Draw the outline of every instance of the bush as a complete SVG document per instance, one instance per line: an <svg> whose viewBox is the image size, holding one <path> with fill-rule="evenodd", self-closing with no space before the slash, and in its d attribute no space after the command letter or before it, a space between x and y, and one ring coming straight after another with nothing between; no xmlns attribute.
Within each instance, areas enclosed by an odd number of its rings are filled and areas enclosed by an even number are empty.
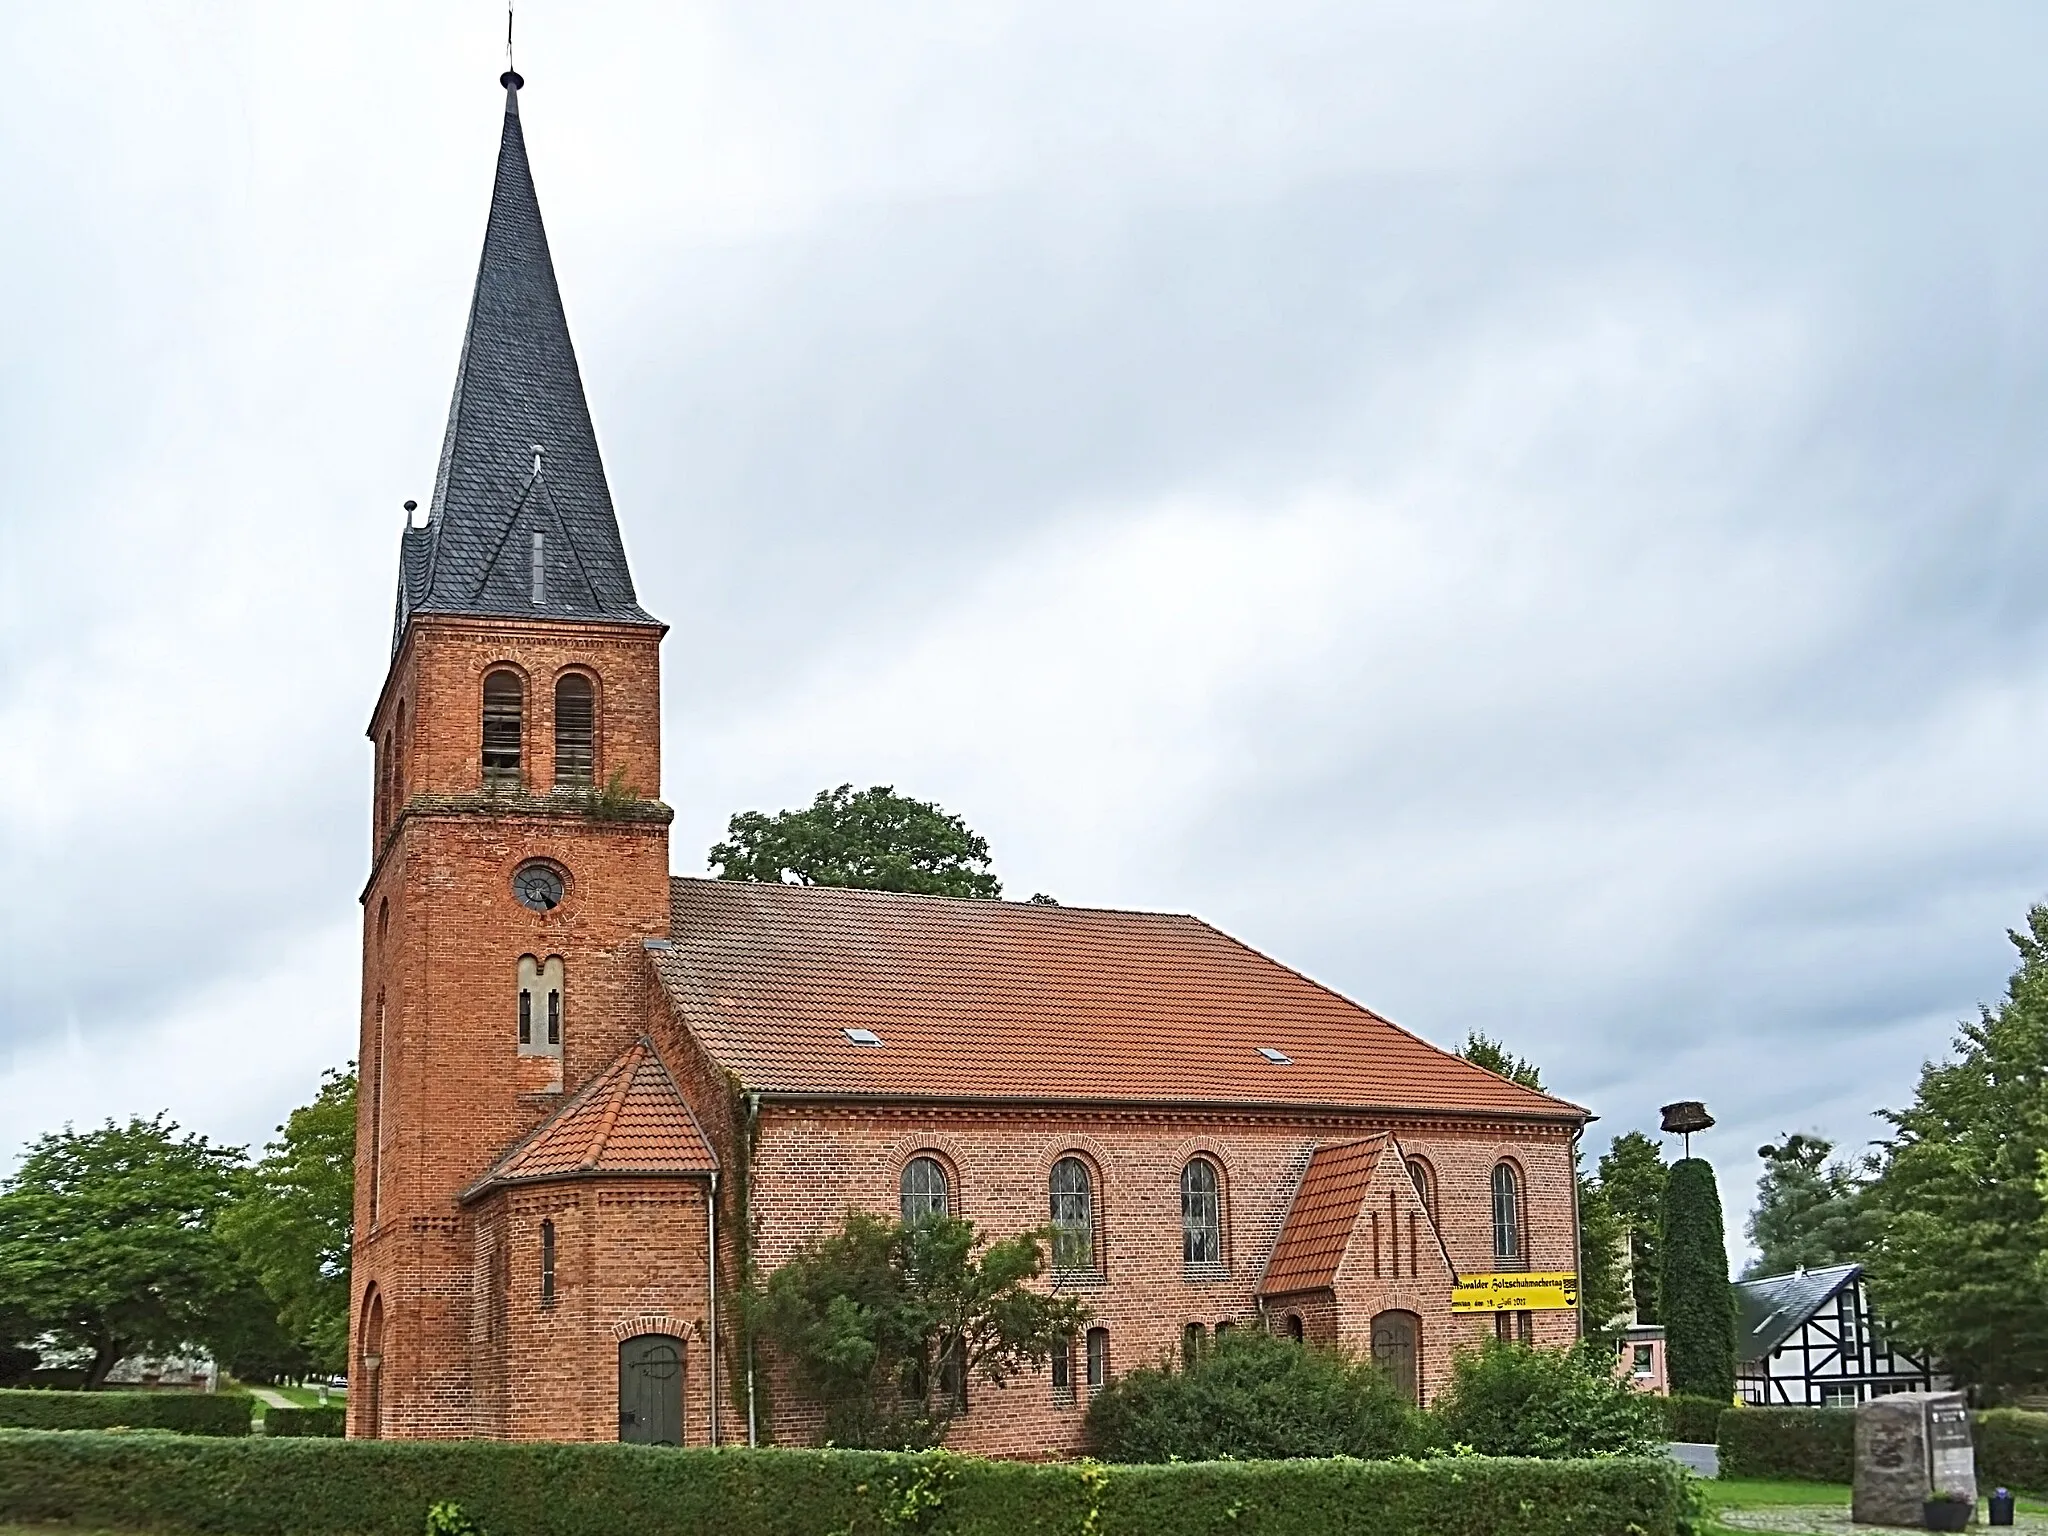
<svg viewBox="0 0 2048 1536"><path fill-rule="evenodd" d="M1974 1428L1978 1481L1982 1487L2004 1486L2037 1494L2048 1493L2048 1414L1997 1408L1974 1415Z"/></svg>
<svg viewBox="0 0 2048 1536"><path fill-rule="evenodd" d="M339 1437L345 1434L346 1409L339 1406L319 1407L272 1407L267 1409L264 1421L265 1433L272 1437Z"/></svg>
<svg viewBox="0 0 2048 1536"><path fill-rule="evenodd" d="M189 1435L242 1436L250 1434L253 1405L250 1398L237 1395L160 1392L81 1392L0 1389L0 1428L83 1430L116 1428L161 1429Z"/></svg>
<svg viewBox="0 0 2048 1536"><path fill-rule="evenodd" d="M1721 1414L1717 1437L1720 1474L1724 1477L1850 1483L1854 1477L1854 1409L1844 1408L1733 1408Z"/></svg>
<svg viewBox="0 0 2048 1536"><path fill-rule="evenodd" d="M1707 1444L1716 1443L1720 1416L1731 1409L1730 1403L1707 1398L1678 1395L1655 1399L1664 1417L1664 1429L1667 1440L1682 1443Z"/></svg>
<svg viewBox="0 0 2048 1536"><path fill-rule="evenodd" d="M1435 1415L1447 1440L1490 1456L1579 1457L1597 1455L1637 1455L1652 1453L1664 1439L1663 1415L1653 1399L1614 1377L1611 1352L1592 1343L1569 1349L1543 1349L1491 1339L1478 1349L1463 1352L1454 1360L1452 1382L1435 1406Z"/></svg>
<svg viewBox="0 0 2048 1536"><path fill-rule="evenodd" d="M1183 1371L1164 1365L1134 1369L1098 1394L1089 1406L1085 1424L1093 1452L1107 1461L1131 1463L1350 1456L1369 1459L1421 1452L1433 1439L1430 1421L1407 1403L1381 1370L1332 1351L1299 1345L1253 1329L1239 1329L1217 1340L1208 1354Z"/></svg>
<svg viewBox="0 0 2048 1536"><path fill-rule="evenodd" d="M700 1536L811 1536L826 1530L874 1536L911 1527L948 1536L1056 1536L1084 1529L1111 1536L1499 1536L1675 1536L1688 1502L1683 1473L1662 1457L1540 1462L1458 1457L1419 1462L1309 1461L1122 1467L991 1462L949 1455L835 1451L668 1450L635 1446L283 1439L207 1440L161 1435L66 1434L0 1431L0 1520L234 1536L419 1536L430 1507L453 1502L484 1532L567 1536Z"/></svg>

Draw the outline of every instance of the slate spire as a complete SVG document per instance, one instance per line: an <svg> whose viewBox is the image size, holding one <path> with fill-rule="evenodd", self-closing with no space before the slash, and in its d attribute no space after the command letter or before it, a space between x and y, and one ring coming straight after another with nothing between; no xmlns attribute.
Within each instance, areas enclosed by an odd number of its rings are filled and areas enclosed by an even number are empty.
<svg viewBox="0 0 2048 1536"><path fill-rule="evenodd" d="M655 624L637 602L577 365L529 167L518 109L521 77L508 70L501 145L488 224L426 527L405 529L392 649L395 653L413 614L439 613Z"/></svg>

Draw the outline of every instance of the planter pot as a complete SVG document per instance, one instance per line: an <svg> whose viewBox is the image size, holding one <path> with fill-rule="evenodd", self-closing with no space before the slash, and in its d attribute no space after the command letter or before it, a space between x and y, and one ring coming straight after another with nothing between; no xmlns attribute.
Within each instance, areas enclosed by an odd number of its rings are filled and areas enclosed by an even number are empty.
<svg viewBox="0 0 2048 1536"><path fill-rule="evenodd" d="M1923 1527L1929 1531L1959 1532L1965 1530L1975 1512L1973 1504L1959 1501L1928 1499L1923 1504Z"/></svg>

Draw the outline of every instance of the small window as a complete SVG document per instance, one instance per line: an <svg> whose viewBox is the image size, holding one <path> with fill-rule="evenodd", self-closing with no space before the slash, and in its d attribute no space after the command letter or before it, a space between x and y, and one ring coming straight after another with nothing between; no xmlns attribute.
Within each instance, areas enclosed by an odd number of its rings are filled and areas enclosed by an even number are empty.
<svg viewBox="0 0 2048 1536"><path fill-rule="evenodd" d="M1497 1261L1519 1260L1523 1256L1520 1217L1520 1184L1515 1168L1506 1161L1495 1165L1492 1176L1493 1253Z"/></svg>
<svg viewBox="0 0 2048 1536"><path fill-rule="evenodd" d="M1214 1330L1215 1339L1220 1340L1233 1331L1235 1325L1231 1322L1227 1320L1216 1323Z"/></svg>
<svg viewBox="0 0 2048 1536"><path fill-rule="evenodd" d="M1077 1158L1067 1156L1054 1164L1049 1182L1050 1208L1053 1231L1053 1265L1056 1271L1088 1271L1096 1266L1091 1184L1087 1167ZM1095 1334L1090 1332L1091 1347Z"/></svg>
<svg viewBox="0 0 2048 1536"><path fill-rule="evenodd" d="M1183 1368L1191 1368L1197 1364L1206 1351L1207 1338L1203 1323L1191 1322L1184 1325L1182 1347Z"/></svg>
<svg viewBox="0 0 2048 1536"><path fill-rule="evenodd" d="M1086 1362L1088 1391L1092 1394L1101 1391L1109 1382L1109 1334L1106 1328L1096 1327L1088 1330L1086 1336Z"/></svg>
<svg viewBox="0 0 2048 1536"><path fill-rule="evenodd" d="M482 750L483 779L487 788L517 788L521 781L521 757L523 726L523 683L517 674L504 668L488 673L483 684Z"/></svg>
<svg viewBox="0 0 2048 1536"><path fill-rule="evenodd" d="M380 945L384 942L388 928L389 912L389 905L388 898L380 899L376 928L377 939Z"/></svg>
<svg viewBox="0 0 2048 1536"><path fill-rule="evenodd" d="M559 1057L562 1053L564 1018L565 974L561 956L550 956L543 962L531 954L520 958L517 974L517 1040L520 1054Z"/></svg>
<svg viewBox="0 0 2048 1536"><path fill-rule="evenodd" d="M865 1028L849 1027L841 1031L850 1042L863 1046L878 1047L883 1043L880 1036L873 1031Z"/></svg>
<svg viewBox="0 0 2048 1536"><path fill-rule="evenodd" d="M1633 1374L1640 1378L1648 1378L1654 1374L1654 1351L1652 1346L1647 1344L1633 1345Z"/></svg>
<svg viewBox="0 0 2048 1536"><path fill-rule="evenodd" d="M1275 1064L1293 1064L1290 1056L1277 1049L1263 1046L1257 1048L1259 1054L1269 1062Z"/></svg>
<svg viewBox="0 0 2048 1536"><path fill-rule="evenodd" d="M1191 1267L1203 1265L1220 1265L1222 1261L1219 1182L1216 1166L1205 1158L1195 1158L1184 1167L1181 1178L1181 1196L1184 1248L1184 1265Z"/></svg>
<svg viewBox="0 0 2048 1536"><path fill-rule="evenodd" d="M531 601L536 607L545 603L545 579L546 571L545 536L543 532L536 531L531 534Z"/></svg>
<svg viewBox="0 0 2048 1536"><path fill-rule="evenodd" d="M1288 1313L1284 1319L1285 1334L1289 1341L1299 1344L1305 1342L1305 1330L1303 1320L1298 1313Z"/></svg>
<svg viewBox="0 0 2048 1536"><path fill-rule="evenodd" d="M1052 1390L1056 1401L1072 1402L1073 1397L1072 1351L1073 1341L1070 1335L1063 1335L1054 1341L1050 1357Z"/></svg>
<svg viewBox="0 0 2048 1536"><path fill-rule="evenodd" d="M540 1299L542 1306L550 1305L554 1302L556 1293L556 1230L551 1220L544 1220L540 1227L541 1250L541 1266Z"/></svg>
<svg viewBox="0 0 2048 1536"><path fill-rule="evenodd" d="M1533 1312L1524 1310L1515 1313L1517 1340L1524 1345L1533 1345L1534 1339Z"/></svg>
<svg viewBox="0 0 2048 1536"><path fill-rule="evenodd" d="M1433 1172L1426 1161L1418 1157L1407 1159L1406 1167L1414 1187L1427 1215L1434 1221L1436 1212Z"/></svg>
<svg viewBox="0 0 2048 1536"><path fill-rule="evenodd" d="M900 1179L902 1221L907 1226L928 1217L946 1217L949 1213L949 1187L946 1172L937 1160L929 1156L913 1157L905 1166Z"/></svg>
<svg viewBox="0 0 2048 1536"><path fill-rule="evenodd" d="M558 787L587 788L593 785L595 772L595 693L589 678L573 673L562 677L556 684L554 718L555 746L555 783Z"/></svg>

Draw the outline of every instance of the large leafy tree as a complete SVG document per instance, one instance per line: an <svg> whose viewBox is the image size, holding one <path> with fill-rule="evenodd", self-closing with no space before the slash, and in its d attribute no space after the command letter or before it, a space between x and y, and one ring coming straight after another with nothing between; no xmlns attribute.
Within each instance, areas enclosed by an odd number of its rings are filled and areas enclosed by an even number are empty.
<svg viewBox="0 0 2048 1536"><path fill-rule="evenodd" d="M60 1345L90 1350L87 1386L98 1386L118 1362L133 1354L212 1343L240 1321L247 1281L216 1225L239 1191L244 1165L241 1149L210 1145L203 1136L184 1135L161 1115L81 1132L67 1128L34 1141L18 1171L0 1189L0 1296Z"/></svg>
<svg viewBox="0 0 2048 1536"><path fill-rule="evenodd" d="M1745 1228L1759 1253L1745 1271L1745 1278L1787 1273L1793 1270L1863 1260L1874 1234L1873 1212L1866 1185L1869 1168L1828 1160L1834 1144L1821 1137L1794 1133L1758 1149L1764 1163L1757 1203Z"/></svg>
<svg viewBox="0 0 2048 1536"><path fill-rule="evenodd" d="M284 1332L317 1369L342 1370L346 1355L352 1234L357 1079L352 1067L325 1073L314 1100L292 1112L251 1172L244 1197L222 1216L221 1230L270 1299Z"/></svg>
<svg viewBox="0 0 2048 1536"><path fill-rule="evenodd" d="M1662 1269L1659 1289L1671 1392L1727 1402L1733 1398L1735 1371L1735 1301L1729 1278L1720 1196L1711 1165L1701 1158L1684 1158L1672 1165L1666 1188L1662 1227Z"/></svg>
<svg viewBox="0 0 2048 1536"><path fill-rule="evenodd" d="M1901 1342L1932 1352L1964 1384L2005 1385L2048 1381L2048 1189L2048 906L2030 910L2025 931L2010 934L2021 959L1999 1007L1960 1027L1951 1060L1924 1066L1912 1105L1886 1115L1895 1132L1884 1146L1872 1195L1882 1226L1868 1262L1873 1288L1891 1334Z"/></svg>
<svg viewBox="0 0 2048 1536"><path fill-rule="evenodd" d="M1669 1171L1659 1143L1640 1131L1628 1131L1615 1138L1598 1162L1598 1184L1612 1211L1629 1233L1634 1306L1637 1317L1647 1324L1659 1320L1657 1290L1661 1271L1663 1206Z"/></svg>
<svg viewBox="0 0 2048 1536"><path fill-rule="evenodd" d="M936 1216L903 1225L851 1211L840 1230L810 1245L770 1276L754 1305L758 1328L792 1368L797 1388L825 1409L828 1438L840 1445L897 1448L939 1443L977 1381L999 1388L1025 1368L1045 1364L1055 1343L1086 1323L1087 1310L1073 1298L1043 1295L1028 1286L1045 1267L1045 1244L1036 1232L991 1244L966 1221Z"/></svg>
<svg viewBox="0 0 2048 1536"><path fill-rule="evenodd" d="M989 847L963 820L936 805L897 794L891 785L859 790L843 785L819 792L809 807L775 813L742 812L729 819L727 839L711 847L708 863L718 877L726 880L839 887L989 899L1001 896L1001 883L991 871Z"/></svg>

